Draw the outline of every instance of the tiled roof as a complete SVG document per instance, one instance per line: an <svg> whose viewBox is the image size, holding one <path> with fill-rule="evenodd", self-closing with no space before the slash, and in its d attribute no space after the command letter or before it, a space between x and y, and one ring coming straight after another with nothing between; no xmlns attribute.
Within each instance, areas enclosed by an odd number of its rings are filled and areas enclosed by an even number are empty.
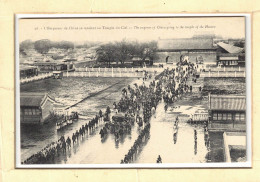
<svg viewBox="0 0 260 182"><path fill-rule="evenodd" d="M222 42L218 42L220 43L216 44L225 50L229 53L241 53L244 49L239 47L228 44Z"/></svg>
<svg viewBox="0 0 260 182"><path fill-rule="evenodd" d="M141 61L143 59L139 58L141 57L135 56L131 59L134 61Z"/></svg>
<svg viewBox="0 0 260 182"><path fill-rule="evenodd" d="M20 106L35 107L41 107L41 106L47 98L48 99L49 99L53 101L54 103L55 101L56 100L49 95L45 93L33 93L27 92L29 93L21 93L20 96Z"/></svg>
<svg viewBox="0 0 260 182"><path fill-rule="evenodd" d="M213 39L211 38L183 38L181 39L164 39L158 40L158 50L191 50L215 49L213 46Z"/></svg>
<svg viewBox="0 0 260 182"><path fill-rule="evenodd" d="M209 109L212 110L218 110L239 111L245 111L246 109L246 98L245 96L229 95L210 95L209 98Z"/></svg>
<svg viewBox="0 0 260 182"><path fill-rule="evenodd" d="M36 66L22 65L20 63L19 67L20 71L23 70L34 69L38 68Z"/></svg>

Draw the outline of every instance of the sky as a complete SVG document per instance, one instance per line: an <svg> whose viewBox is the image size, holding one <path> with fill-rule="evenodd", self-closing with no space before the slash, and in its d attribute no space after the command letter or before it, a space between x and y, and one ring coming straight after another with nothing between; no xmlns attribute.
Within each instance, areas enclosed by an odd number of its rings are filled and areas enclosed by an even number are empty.
<svg viewBox="0 0 260 182"><path fill-rule="evenodd" d="M104 42L115 41L119 41L123 39L129 40L148 41L161 39L180 38L189 38L194 35L209 34L214 34L218 36L222 36L224 38L245 38L245 17L199 17L195 18L187 17L183 18L177 17L173 18L78 18L70 19L66 18L60 19L19 19L19 42L29 39L33 41L44 39L48 39L54 41L71 41L80 43L86 41L99 41Z"/></svg>

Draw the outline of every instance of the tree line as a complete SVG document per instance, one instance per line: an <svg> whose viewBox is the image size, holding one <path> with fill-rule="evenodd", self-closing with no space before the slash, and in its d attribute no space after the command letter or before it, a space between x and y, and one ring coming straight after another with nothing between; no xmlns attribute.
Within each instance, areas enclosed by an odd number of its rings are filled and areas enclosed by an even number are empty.
<svg viewBox="0 0 260 182"><path fill-rule="evenodd" d="M111 63L114 62L117 64L119 63L124 64L127 60L131 59L135 56L136 56L142 60L148 58L152 61L156 59L157 57L156 53L157 47L157 43L156 41L146 42L140 43L142 42L135 41L131 42L124 40L116 42L110 42L99 46L96 51L97 55L97 62L104 63L108 63L106 64L110 67Z"/></svg>
<svg viewBox="0 0 260 182"><path fill-rule="evenodd" d="M88 48L92 47L97 46L96 50L96 54L95 58L98 63L105 63L110 67L111 63L122 64L123 66L127 60L131 60L135 55L141 60L148 58L152 61L157 58L156 50L157 52L157 42L155 41L146 42L130 41L125 40L113 42L106 43L96 42L86 42L81 45L76 45L72 42L66 41L58 41L60 42L51 41L48 39L42 39L36 41L26 40L20 43L20 53L25 54L25 50L34 48L39 54L44 54L48 53L51 48L67 49L82 48Z"/></svg>
<svg viewBox="0 0 260 182"><path fill-rule="evenodd" d="M74 47L74 43L69 41L51 41L48 39L42 39L34 42L30 40L26 40L20 43L19 49L20 53L25 53L25 50L34 48L37 52L43 54L48 53L48 51L52 48L67 49L73 49Z"/></svg>

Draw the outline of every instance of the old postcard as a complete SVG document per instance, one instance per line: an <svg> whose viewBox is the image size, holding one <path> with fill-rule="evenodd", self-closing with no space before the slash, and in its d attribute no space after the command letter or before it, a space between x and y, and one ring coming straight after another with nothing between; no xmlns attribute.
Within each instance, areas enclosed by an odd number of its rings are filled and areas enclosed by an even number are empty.
<svg viewBox="0 0 260 182"><path fill-rule="evenodd" d="M207 167L251 167L251 48L250 16L245 14L225 14L223 15L83 15L17 15L16 20L16 167L21 168L120 168Z"/></svg>

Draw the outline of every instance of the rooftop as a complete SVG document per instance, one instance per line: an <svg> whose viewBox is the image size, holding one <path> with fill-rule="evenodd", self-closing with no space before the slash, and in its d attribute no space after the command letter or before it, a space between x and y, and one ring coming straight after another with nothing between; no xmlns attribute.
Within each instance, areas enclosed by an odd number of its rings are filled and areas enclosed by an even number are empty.
<svg viewBox="0 0 260 182"><path fill-rule="evenodd" d="M215 49L213 46L213 38L182 38L180 39L162 39L158 40L158 50L196 50L211 49Z"/></svg>
<svg viewBox="0 0 260 182"><path fill-rule="evenodd" d="M23 70L34 69L38 68L36 66L22 65L20 63L19 67L20 71Z"/></svg>
<svg viewBox="0 0 260 182"><path fill-rule="evenodd" d="M35 107L41 107L45 100L48 99L52 101L53 102L55 102L55 99L49 95L45 93L36 93L28 92L24 92L20 94L20 106Z"/></svg>
<svg viewBox="0 0 260 182"><path fill-rule="evenodd" d="M222 48L229 53L242 53L244 50L244 48L242 48L228 44L227 44L223 42L221 42L217 43L218 46Z"/></svg>
<svg viewBox="0 0 260 182"><path fill-rule="evenodd" d="M212 110L218 110L239 111L245 111L246 109L246 96L240 95L210 95L209 98L209 109Z"/></svg>

